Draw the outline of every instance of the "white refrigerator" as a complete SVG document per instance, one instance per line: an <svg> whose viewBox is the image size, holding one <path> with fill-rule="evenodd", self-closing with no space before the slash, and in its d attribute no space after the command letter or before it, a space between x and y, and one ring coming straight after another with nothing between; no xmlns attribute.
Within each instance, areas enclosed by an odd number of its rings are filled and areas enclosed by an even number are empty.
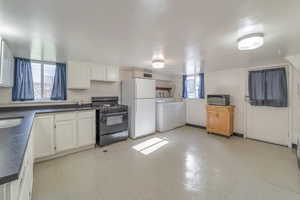
<svg viewBox="0 0 300 200"><path fill-rule="evenodd" d="M129 129L130 137L134 139L140 137L154 133L156 128L156 104L155 100L156 90L156 85L155 80L145 79L141 79L135 78L137 79L133 79L122 81L122 92L121 100L122 104L127 105L129 114Z"/></svg>

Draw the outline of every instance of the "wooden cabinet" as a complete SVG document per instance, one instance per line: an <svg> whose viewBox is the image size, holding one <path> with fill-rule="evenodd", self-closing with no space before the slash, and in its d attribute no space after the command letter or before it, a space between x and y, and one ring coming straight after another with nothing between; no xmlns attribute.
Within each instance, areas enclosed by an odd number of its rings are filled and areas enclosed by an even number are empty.
<svg viewBox="0 0 300 200"><path fill-rule="evenodd" d="M233 120L234 106L219 106L207 105L207 131L213 133L215 133L227 136L231 136L233 133Z"/></svg>
<svg viewBox="0 0 300 200"><path fill-rule="evenodd" d="M85 63L79 62L68 62L67 69L68 78L67 76L68 82L67 87L70 89L89 89L90 87L90 65Z"/></svg>
<svg viewBox="0 0 300 200"><path fill-rule="evenodd" d="M76 116L75 112L71 112L69 113L64 113L56 114L55 117L55 147L56 152L59 152L75 148L76 146Z"/></svg>
<svg viewBox="0 0 300 200"><path fill-rule="evenodd" d="M52 155L55 153L54 146L54 115L40 115L35 118L33 126L34 136L34 157L35 159L43 157Z"/></svg>
<svg viewBox="0 0 300 200"><path fill-rule="evenodd" d="M14 75L14 58L10 50L5 42L0 38L0 52L1 50L0 59L0 86L3 87L13 87Z"/></svg>
<svg viewBox="0 0 300 200"><path fill-rule="evenodd" d="M91 145L95 144L96 140L95 127L95 111L83 111L78 113L77 118L78 122L77 126L77 146L79 147L84 146Z"/></svg>

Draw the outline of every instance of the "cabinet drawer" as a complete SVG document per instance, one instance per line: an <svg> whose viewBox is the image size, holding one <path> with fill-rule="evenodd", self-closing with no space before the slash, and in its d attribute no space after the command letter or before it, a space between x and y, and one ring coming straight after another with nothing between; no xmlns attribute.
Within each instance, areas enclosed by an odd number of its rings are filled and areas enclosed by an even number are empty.
<svg viewBox="0 0 300 200"><path fill-rule="evenodd" d="M78 114L78 118L94 118L95 116L95 111L94 110L91 110L87 111L79 111Z"/></svg>
<svg viewBox="0 0 300 200"><path fill-rule="evenodd" d="M61 121L72 120L76 119L76 112L63 112L65 113L61 113L55 114L55 121Z"/></svg>
<svg viewBox="0 0 300 200"><path fill-rule="evenodd" d="M230 106L207 106L207 111L220 112L228 112L232 110L232 107Z"/></svg>

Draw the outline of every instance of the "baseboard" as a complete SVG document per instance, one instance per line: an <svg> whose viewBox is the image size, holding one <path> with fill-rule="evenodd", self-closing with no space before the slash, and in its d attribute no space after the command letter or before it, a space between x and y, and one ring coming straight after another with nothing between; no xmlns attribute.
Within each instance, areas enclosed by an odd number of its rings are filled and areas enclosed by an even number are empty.
<svg viewBox="0 0 300 200"><path fill-rule="evenodd" d="M89 145L87 146L86 146L78 148L65 151L55 154L56 155L47 156L35 159L34 162L34 163L38 163L54 159L68 155L76 153L87 150L95 148L95 145Z"/></svg>
<svg viewBox="0 0 300 200"><path fill-rule="evenodd" d="M194 127L202 129L206 129L206 127L205 126L190 124L185 124L188 126ZM243 134L235 132L234 131L233 136L241 137L244 137Z"/></svg>
<svg viewBox="0 0 300 200"><path fill-rule="evenodd" d="M197 128L206 129L206 127L204 126L191 124L187 123L186 126L196 127Z"/></svg>
<svg viewBox="0 0 300 200"><path fill-rule="evenodd" d="M234 132L233 135L239 137L244 137L244 135L240 133Z"/></svg>

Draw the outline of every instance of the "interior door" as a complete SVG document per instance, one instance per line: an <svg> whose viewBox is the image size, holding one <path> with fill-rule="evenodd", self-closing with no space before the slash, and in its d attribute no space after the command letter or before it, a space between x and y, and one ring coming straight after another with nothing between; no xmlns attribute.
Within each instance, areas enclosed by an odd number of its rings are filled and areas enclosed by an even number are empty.
<svg viewBox="0 0 300 200"><path fill-rule="evenodd" d="M136 91L136 97L137 99L154 98L156 97L155 86L156 88L155 81L156 80L142 79L135 79Z"/></svg>
<svg viewBox="0 0 300 200"><path fill-rule="evenodd" d="M156 116L155 118L156 112L156 104L154 99L138 99L140 100L136 100L135 121L135 135L133 136L134 138L143 136L149 134L154 133L155 131L155 125Z"/></svg>
<svg viewBox="0 0 300 200"><path fill-rule="evenodd" d="M277 144L288 146L289 142L289 108L265 107L267 106L253 106L246 102L246 123L247 137L249 138ZM289 83L289 73L287 67L287 78ZM248 94L248 83L246 84L247 88L246 90ZM247 75L247 81L248 79L248 73Z"/></svg>

